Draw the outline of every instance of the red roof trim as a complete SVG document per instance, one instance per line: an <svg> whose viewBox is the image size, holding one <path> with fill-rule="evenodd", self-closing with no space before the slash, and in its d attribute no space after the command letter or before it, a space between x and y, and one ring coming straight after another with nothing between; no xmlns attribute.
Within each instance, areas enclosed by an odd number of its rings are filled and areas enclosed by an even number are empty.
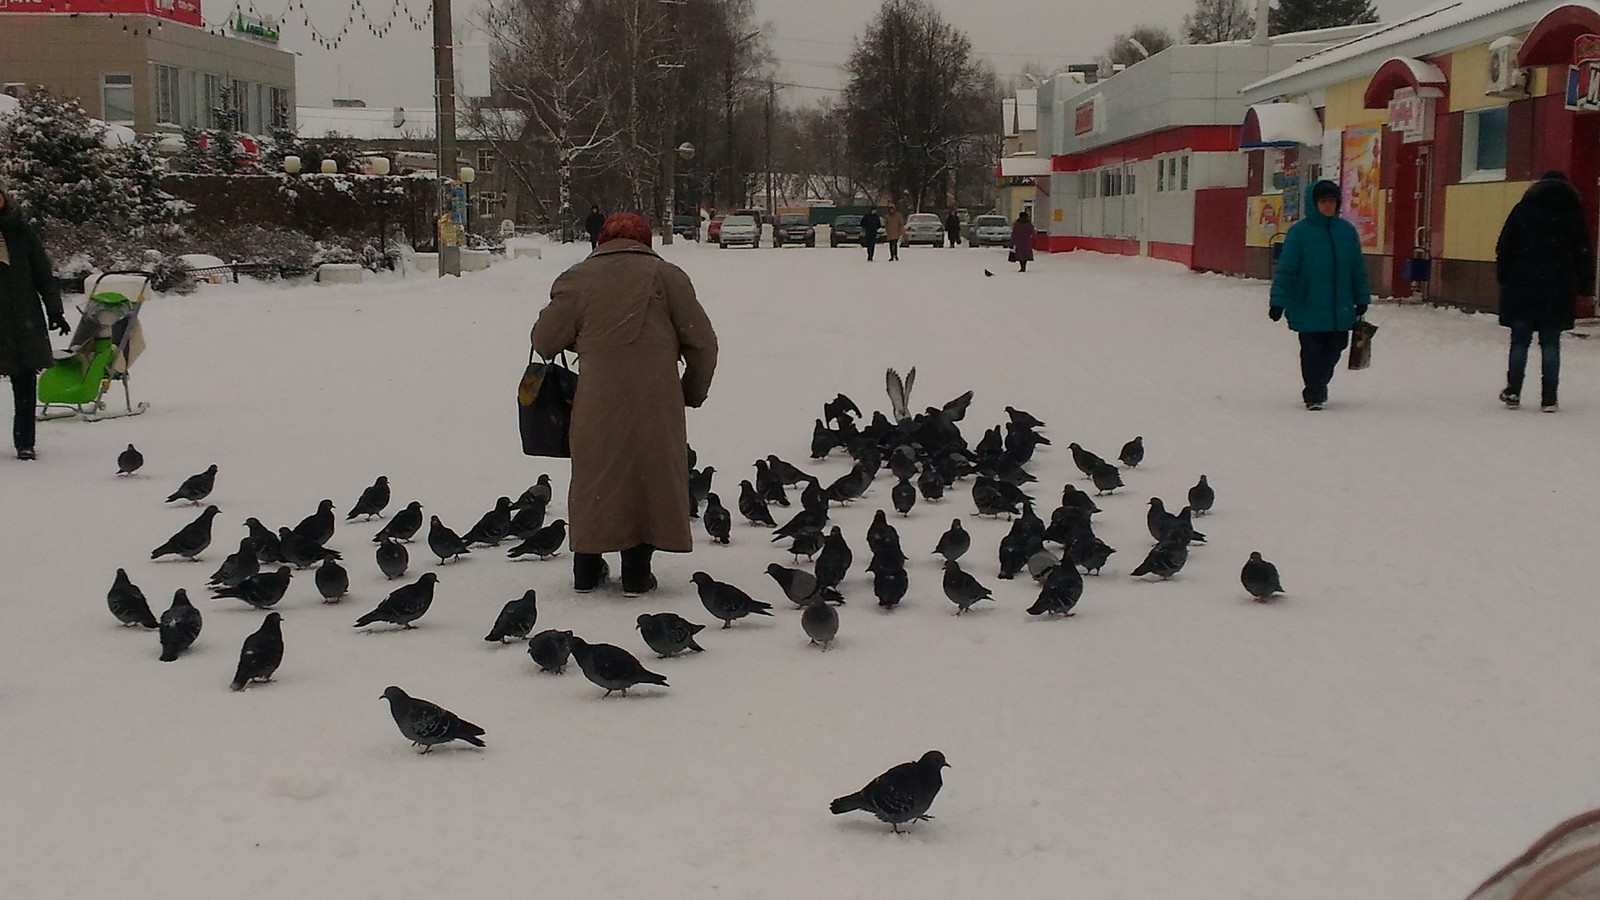
<svg viewBox="0 0 1600 900"><path fill-rule="evenodd" d="M1551 10L1538 21L1518 52L1517 65L1524 66L1567 65L1572 62L1575 39L1587 33L1600 33L1600 13L1586 6L1567 4Z"/></svg>
<svg viewBox="0 0 1600 900"><path fill-rule="evenodd" d="M1430 87L1443 89L1445 82L1425 82L1419 79L1409 60L1398 56L1385 61L1371 77L1364 93L1364 106L1368 109L1386 109L1396 90L1407 87L1419 90Z"/></svg>

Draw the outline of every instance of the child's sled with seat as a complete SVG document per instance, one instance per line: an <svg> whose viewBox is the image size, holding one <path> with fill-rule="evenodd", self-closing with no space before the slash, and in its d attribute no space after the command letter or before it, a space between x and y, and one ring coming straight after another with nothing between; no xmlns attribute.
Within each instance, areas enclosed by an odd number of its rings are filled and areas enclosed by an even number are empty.
<svg viewBox="0 0 1600 900"><path fill-rule="evenodd" d="M37 419L42 420L76 417L89 421L138 415L148 410L148 403L132 404L129 383L129 369L145 347L138 316L148 290L149 274L140 270L106 272L93 279L86 302L79 307L80 319L69 341L69 353L39 375ZM124 390L124 410L107 409L106 396L113 381L121 382Z"/></svg>

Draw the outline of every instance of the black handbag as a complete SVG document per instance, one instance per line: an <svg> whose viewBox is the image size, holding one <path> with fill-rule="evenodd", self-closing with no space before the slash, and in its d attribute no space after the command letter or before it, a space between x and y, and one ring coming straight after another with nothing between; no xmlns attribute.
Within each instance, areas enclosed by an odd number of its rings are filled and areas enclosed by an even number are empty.
<svg viewBox="0 0 1600 900"><path fill-rule="evenodd" d="M570 426L578 375L567 366L565 351L550 361L537 360L530 350L530 359L518 388L519 424L524 455L557 458L570 458Z"/></svg>
<svg viewBox="0 0 1600 900"><path fill-rule="evenodd" d="M1012 263L1017 262L1017 258L1014 250L1012 251L1008 251L1008 262Z"/></svg>
<svg viewBox="0 0 1600 900"><path fill-rule="evenodd" d="M1348 366L1349 370L1360 370L1368 368L1371 364L1372 354L1372 340L1379 327L1361 318L1356 321L1352 330Z"/></svg>

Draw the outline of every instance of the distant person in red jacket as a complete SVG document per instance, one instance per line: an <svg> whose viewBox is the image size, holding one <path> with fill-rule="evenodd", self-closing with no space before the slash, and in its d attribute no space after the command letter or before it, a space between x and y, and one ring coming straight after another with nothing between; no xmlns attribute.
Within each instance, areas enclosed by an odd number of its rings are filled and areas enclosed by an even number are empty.
<svg viewBox="0 0 1600 900"><path fill-rule="evenodd" d="M1022 211L1018 216L1012 228L1010 243L1012 257L1019 265L1019 272L1025 272L1028 262L1032 260L1034 255L1033 244L1036 233L1030 215L1027 211Z"/></svg>

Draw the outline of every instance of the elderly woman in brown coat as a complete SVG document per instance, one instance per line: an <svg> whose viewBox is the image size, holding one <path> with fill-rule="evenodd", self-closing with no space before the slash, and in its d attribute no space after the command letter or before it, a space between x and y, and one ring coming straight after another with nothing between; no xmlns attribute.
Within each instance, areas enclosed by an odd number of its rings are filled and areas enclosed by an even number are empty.
<svg viewBox="0 0 1600 900"><path fill-rule="evenodd" d="M717 338L686 274L651 250L649 224L633 213L610 216L601 231L596 251L558 277L532 331L533 350L546 359L572 348L579 354L580 371L571 427L572 472L569 496L570 545L574 555L574 590L587 593L606 581L609 570L601 554L621 550L621 575L624 594L633 597L657 587L651 568L652 551L685 552L692 551L685 408L699 408L707 397L717 358ZM680 377L678 360L686 364Z"/></svg>
<svg viewBox="0 0 1600 900"><path fill-rule="evenodd" d="M70 332L54 273L39 236L13 200L0 189L0 375L10 378L14 399L13 439L18 459L36 459L34 409L37 373L53 362L53 353L46 325L64 335Z"/></svg>

